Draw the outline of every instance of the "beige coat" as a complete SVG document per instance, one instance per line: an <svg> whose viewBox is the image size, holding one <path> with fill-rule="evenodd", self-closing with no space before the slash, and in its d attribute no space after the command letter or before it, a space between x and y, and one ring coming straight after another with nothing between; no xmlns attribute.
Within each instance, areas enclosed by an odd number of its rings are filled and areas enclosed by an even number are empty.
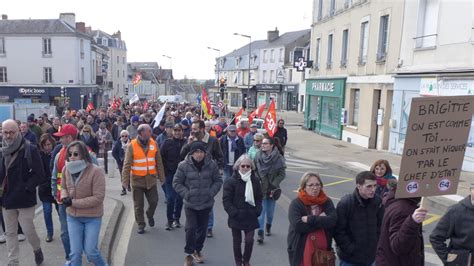
<svg viewBox="0 0 474 266"><path fill-rule="evenodd" d="M64 174L65 180L61 194L61 198L72 197L72 205L67 208L67 213L72 216L77 217L101 217L103 214L103 203L105 195L105 174L103 169L90 163L84 170L76 184L74 184L71 175L65 167Z"/></svg>
<svg viewBox="0 0 474 266"><path fill-rule="evenodd" d="M156 185L158 178L163 184L165 180L164 169L160 152L159 148L157 145L158 150L157 150L155 158L157 173L157 175L149 174L145 176L141 176L131 175L131 167L133 160L133 147L129 144L126 149L122 173L122 183L123 187L128 187L129 183L133 187L137 187L149 189ZM147 153L148 144L143 153ZM141 144L139 145L143 148Z"/></svg>

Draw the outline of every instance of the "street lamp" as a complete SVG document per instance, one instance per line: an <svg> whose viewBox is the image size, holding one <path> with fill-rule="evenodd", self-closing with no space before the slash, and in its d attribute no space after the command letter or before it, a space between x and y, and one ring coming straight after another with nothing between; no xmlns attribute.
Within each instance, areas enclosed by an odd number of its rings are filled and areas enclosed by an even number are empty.
<svg viewBox="0 0 474 266"><path fill-rule="evenodd" d="M248 69L248 87L247 94L250 93L250 73L251 55L251 36L249 35L242 34L238 33L234 33L234 35L240 36L242 37L249 38L249 52ZM242 99L245 101L246 101L246 99Z"/></svg>
<svg viewBox="0 0 474 266"><path fill-rule="evenodd" d="M170 69L172 69L172 57L167 55L162 54L164 55L161 56L168 58L170 61Z"/></svg>
<svg viewBox="0 0 474 266"><path fill-rule="evenodd" d="M218 59L216 65L217 72L216 87L219 84L220 74L219 62L220 58L220 52L221 50L216 48L210 47L208 45L207 49L213 50L218 52Z"/></svg>

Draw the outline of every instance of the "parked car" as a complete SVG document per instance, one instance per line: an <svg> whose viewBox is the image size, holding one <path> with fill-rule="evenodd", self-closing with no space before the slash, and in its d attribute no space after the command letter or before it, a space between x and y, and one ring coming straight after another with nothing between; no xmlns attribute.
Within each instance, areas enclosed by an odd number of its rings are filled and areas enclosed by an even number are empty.
<svg viewBox="0 0 474 266"><path fill-rule="evenodd" d="M264 125L264 120L259 118L254 118L252 122L252 124L256 124L257 126L257 131L258 133L262 133L262 134L267 132L266 129L265 130L263 123ZM241 121L248 121L248 118L242 118Z"/></svg>

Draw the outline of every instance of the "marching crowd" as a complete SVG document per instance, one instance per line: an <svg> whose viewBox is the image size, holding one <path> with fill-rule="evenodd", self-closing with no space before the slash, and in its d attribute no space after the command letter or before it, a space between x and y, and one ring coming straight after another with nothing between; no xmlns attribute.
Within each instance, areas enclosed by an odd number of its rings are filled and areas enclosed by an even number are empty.
<svg viewBox="0 0 474 266"><path fill-rule="evenodd" d="M155 227L154 216L158 202L158 184L164 192L166 199L166 230L170 231L181 227L181 216L184 208L185 224L184 266L204 262L203 248L206 238L213 237L215 197L222 188L222 200L232 235L235 266L250 265L255 235L257 230L257 243L261 244L271 235L276 203L281 194L280 183L286 178L285 148L288 138L283 119L278 120L275 136L258 132L256 125L243 120L239 122L216 116L203 120L197 107L186 105L170 105L158 121L156 109L142 110L138 107L127 106L123 109L104 109L85 111L65 111L62 117L43 115L36 118L32 113L25 122L10 120L3 121L1 131L0 193L2 208L1 222L4 233L0 238L0 242L6 242L9 265L19 265L19 241L27 239L33 249L36 264L41 264L44 259L39 238L33 222L37 195L42 202L47 242L53 241L53 208L58 213L65 256L65 265L82 265L82 253L95 265L107 265L98 248L98 243L105 192L105 177L108 171L108 150L112 153L121 174L122 195L132 194L137 234L146 234L146 226ZM379 159L369 170L356 175L354 192L343 197L336 206L325 192L320 175L315 172L306 172L301 178L297 196L291 203L288 211L289 227L287 239L288 243L289 264L294 266L335 265L336 253L341 265L424 265L424 249L422 226L428 211L419 206L420 198L395 198L397 185L388 161ZM456 205L443 217L429 238L434 249L444 263L457 263L465 258L467 263L451 265L472 265L472 255L474 248L474 183L470 196ZM103 158L104 167L98 166L98 158ZM145 197L148 205L145 211Z"/></svg>

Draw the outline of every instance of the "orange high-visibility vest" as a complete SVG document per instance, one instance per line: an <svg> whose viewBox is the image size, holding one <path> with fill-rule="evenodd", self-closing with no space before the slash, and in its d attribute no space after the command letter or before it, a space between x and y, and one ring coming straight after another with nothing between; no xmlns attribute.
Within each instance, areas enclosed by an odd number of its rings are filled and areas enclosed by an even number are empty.
<svg viewBox="0 0 474 266"><path fill-rule="evenodd" d="M131 173L136 176L145 176L148 174L155 174L157 173L155 157L158 150L156 142L150 138L148 146L147 154L145 154L143 149L138 140L139 139L133 139L131 142L133 154L133 161L131 167Z"/></svg>

